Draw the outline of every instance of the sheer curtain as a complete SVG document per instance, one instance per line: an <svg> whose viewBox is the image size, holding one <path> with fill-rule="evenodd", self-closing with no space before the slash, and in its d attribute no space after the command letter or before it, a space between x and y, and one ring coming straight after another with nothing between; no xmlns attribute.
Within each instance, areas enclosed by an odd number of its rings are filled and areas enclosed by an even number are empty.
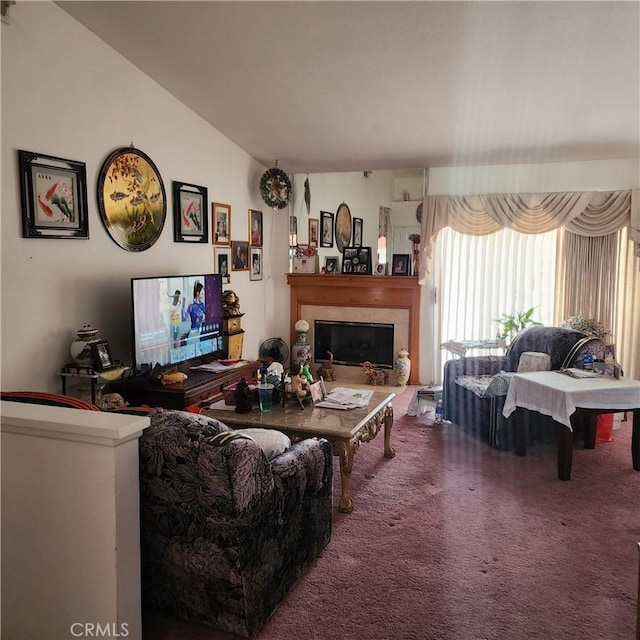
<svg viewBox="0 0 640 640"><path fill-rule="evenodd" d="M486 339L495 337L499 329L497 320L503 313L510 314L535 307L534 319L546 325L554 324L554 287L558 230L540 234L525 234L506 229L483 236L465 235L446 227L438 236L437 248L438 264L436 285L440 295L436 305L439 320L441 341L452 339Z"/></svg>
<svg viewBox="0 0 640 640"><path fill-rule="evenodd" d="M630 234L627 229L622 229L619 234L618 245L619 258L617 267L616 290L616 302L613 326L613 341L616 346L617 357L623 367L625 376L640 380L640 255L635 255L636 245L630 238Z"/></svg>

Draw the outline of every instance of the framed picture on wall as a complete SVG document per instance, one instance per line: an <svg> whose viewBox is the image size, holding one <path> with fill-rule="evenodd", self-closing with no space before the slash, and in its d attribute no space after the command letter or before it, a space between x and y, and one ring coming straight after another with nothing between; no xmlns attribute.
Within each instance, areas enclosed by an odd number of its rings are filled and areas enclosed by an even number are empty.
<svg viewBox="0 0 640 640"><path fill-rule="evenodd" d="M191 242L208 243L208 191L206 187L199 186L181 182L173 181L174 233L174 242Z"/></svg>
<svg viewBox="0 0 640 640"><path fill-rule="evenodd" d="M230 279L231 251L230 247L214 247L214 272L222 275L222 284L229 284L231 280Z"/></svg>
<svg viewBox="0 0 640 640"><path fill-rule="evenodd" d="M363 222L362 218L353 218L353 239L352 246L357 247L363 246L362 245Z"/></svg>
<svg viewBox="0 0 640 640"><path fill-rule="evenodd" d="M231 241L231 248L232 260L231 267L232 271L245 271L249 270L248 262L249 258L249 244L245 241Z"/></svg>
<svg viewBox="0 0 640 640"><path fill-rule="evenodd" d="M309 218L308 223L308 242L309 246L318 247L319 237L319 220L316 218Z"/></svg>
<svg viewBox="0 0 640 640"><path fill-rule="evenodd" d="M409 261L410 257L409 254L393 254L392 263L392 276L400 275L404 276L406 275L410 275L409 268Z"/></svg>
<svg viewBox="0 0 640 640"><path fill-rule="evenodd" d="M263 280L263 251L262 247L250 247L250 280L252 281Z"/></svg>
<svg viewBox="0 0 640 640"><path fill-rule="evenodd" d="M336 213L335 222L335 241L339 252L342 252L344 248L349 247L351 243L352 233L352 219L350 210L348 205L344 202L339 205Z"/></svg>
<svg viewBox="0 0 640 640"><path fill-rule="evenodd" d="M333 247L333 238L334 216L333 212L320 211L320 247Z"/></svg>
<svg viewBox="0 0 640 640"><path fill-rule="evenodd" d="M89 238L87 208L86 163L19 150L19 163L23 234L23 238Z"/></svg>
<svg viewBox="0 0 640 640"><path fill-rule="evenodd" d="M159 171L152 159L141 150L130 146L117 149L108 156L99 172L97 189L98 207L104 226L114 242L127 251L143 251L148 249L159 239L165 223L167 210L167 200L163 181Z"/></svg>
<svg viewBox="0 0 640 640"><path fill-rule="evenodd" d="M212 205L212 214L213 244L230 246L230 226L231 206L227 204L217 203L213 202Z"/></svg>
<svg viewBox="0 0 640 640"><path fill-rule="evenodd" d="M249 244L252 246L263 246L263 212L258 210L249 209L249 225L250 233Z"/></svg>

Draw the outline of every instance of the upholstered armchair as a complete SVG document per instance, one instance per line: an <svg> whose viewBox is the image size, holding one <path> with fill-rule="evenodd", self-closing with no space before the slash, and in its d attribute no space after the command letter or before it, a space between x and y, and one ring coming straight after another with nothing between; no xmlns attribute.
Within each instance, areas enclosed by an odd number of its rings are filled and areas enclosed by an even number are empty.
<svg viewBox="0 0 640 640"><path fill-rule="evenodd" d="M444 364L443 401L445 409L445 418L475 435L497 449L508 450L513 447L512 418L506 419L502 413L510 378L526 360L544 362L544 369L555 370L566 367L581 366L585 355L590 352L596 360L603 358L605 343L599 338L589 337L582 333L568 328L536 326L526 329L517 335L503 356L488 356L466 357L450 360ZM555 429L548 428L545 416L538 416L530 431L530 444L554 441Z"/></svg>
<svg viewBox="0 0 640 640"><path fill-rule="evenodd" d="M215 626L240 635L255 636L301 575L320 554L330 540L332 519L332 450L327 440L313 439L296 442L283 452L268 450L249 437L236 437L227 426L210 417L179 411L157 411L150 415L151 423L140 442L142 590L145 609L182 619Z"/></svg>

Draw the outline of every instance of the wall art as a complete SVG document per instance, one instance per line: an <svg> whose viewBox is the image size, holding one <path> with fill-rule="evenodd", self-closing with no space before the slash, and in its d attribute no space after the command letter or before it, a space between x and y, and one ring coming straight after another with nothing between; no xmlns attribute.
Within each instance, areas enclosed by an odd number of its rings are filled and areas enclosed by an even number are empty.
<svg viewBox="0 0 640 640"><path fill-rule="evenodd" d="M253 245L250 249L250 280L252 281L263 280L263 249L260 247L253 247Z"/></svg>
<svg viewBox="0 0 640 640"><path fill-rule="evenodd" d="M249 209L250 246L263 246L263 212L258 210Z"/></svg>
<svg viewBox="0 0 640 640"><path fill-rule="evenodd" d="M308 223L308 244L314 247L318 247L319 239L319 219L315 218L309 218Z"/></svg>
<svg viewBox="0 0 640 640"><path fill-rule="evenodd" d="M248 263L249 245L247 241L231 241L232 265L232 271L245 271L249 269Z"/></svg>
<svg viewBox="0 0 640 640"><path fill-rule="evenodd" d="M231 263L231 247L214 247L214 272L222 275L222 284L229 284L231 281L230 275Z"/></svg>
<svg viewBox="0 0 640 640"><path fill-rule="evenodd" d="M231 205L214 202L212 205L212 217L213 243L217 245L221 245L230 246L230 231Z"/></svg>
<svg viewBox="0 0 640 640"><path fill-rule="evenodd" d="M350 245L352 233L352 221L350 209L347 204L343 203L337 209L335 220L335 240L338 251L342 253L344 248Z"/></svg>
<svg viewBox="0 0 640 640"><path fill-rule="evenodd" d="M18 150L22 212L23 238L58 238L89 239L87 208L86 165L81 162L26 151Z"/></svg>
<svg viewBox="0 0 640 640"><path fill-rule="evenodd" d="M320 211L320 247L333 247L334 214L332 212Z"/></svg>
<svg viewBox="0 0 640 640"><path fill-rule="evenodd" d="M363 228L363 218L353 218L353 237L352 246L357 247L362 246Z"/></svg>
<svg viewBox="0 0 640 640"><path fill-rule="evenodd" d="M167 208L165 187L158 169L149 156L132 146L120 148L111 153L105 161L99 173L97 189L98 206L103 223L114 242L127 251L142 251L151 247L160 236L165 222Z"/></svg>
<svg viewBox="0 0 640 640"><path fill-rule="evenodd" d="M186 183L173 181L174 234L174 242L191 242L208 243L208 188Z"/></svg>

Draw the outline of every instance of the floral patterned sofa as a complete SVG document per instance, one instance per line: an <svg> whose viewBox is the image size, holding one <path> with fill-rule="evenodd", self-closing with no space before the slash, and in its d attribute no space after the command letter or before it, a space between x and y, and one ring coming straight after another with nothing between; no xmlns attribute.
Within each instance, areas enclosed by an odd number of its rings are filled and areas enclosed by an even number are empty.
<svg viewBox="0 0 640 640"><path fill-rule="evenodd" d="M443 401L446 419L470 432L497 449L508 450L513 448L512 417L507 419L502 414L510 378L517 370L523 353L546 354L549 369L556 370L561 368L581 366L585 354L591 353L595 359L603 359L605 344L601 338L591 337L570 328L535 326L524 330L515 337L504 356L487 356L465 357L445 362L443 381ZM556 430L550 427L550 418L537 414L530 428L530 444L555 441Z"/></svg>
<svg viewBox="0 0 640 640"><path fill-rule="evenodd" d="M303 440L292 445L283 452L269 452L271 459L254 439L230 434L227 426L207 416L179 411L157 411L150 414L151 424L140 440L142 590L143 606L148 610L190 621L212 625L243 636L255 636L296 582L330 541L332 520L332 451L328 441L321 439Z"/></svg>

